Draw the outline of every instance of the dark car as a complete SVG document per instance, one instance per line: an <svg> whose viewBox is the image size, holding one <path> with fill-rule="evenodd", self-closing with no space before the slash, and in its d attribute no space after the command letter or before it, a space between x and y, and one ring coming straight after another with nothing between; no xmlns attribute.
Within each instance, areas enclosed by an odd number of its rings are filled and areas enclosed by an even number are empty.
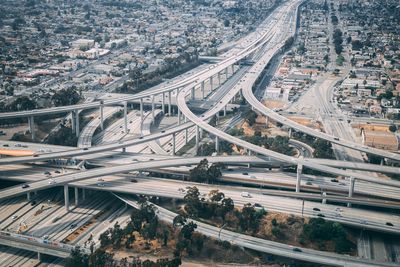
<svg viewBox="0 0 400 267"><path fill-rule="evenodd" d="M70 227L70 229L72 229L76 227L76 224L71 224Z"/></svg>
<svg viewBox="0 0 400 267"><path fill-rule="evenodd" d="M386 222L386 225L388 226L392 226L394 225L390 222Z"/></svg>
<svg viewBox="0 0 400 267"><path fill-rule="evenodd" d="M337 183L339 181L336 179L331 179L331 182L333 182Z"/></svg>
<svg viewBox="0 0 400 267"><path fill-rule="evenodd" d="M248 173L246 172L241 173L244 175L248 175Z"/></svg>
<svg viewBox="0 0 400 267"><path fill-rule="evenodd" d="M130 182L136 183L139 182L135 179L131 179Z"/></svg>
<svg viewBox="0 0 400 267"><path fill-rule="evenodd" d="M316 216L321 217L325 217L325 215L320 213Z"/></svg>
<svg viewBox="0 0 400 267"><path fill-rule="evenodd" d="M36 201L33 200L31 203L31 206L35 206L36 205Z"/></svg>
<svg viewBox="0 0 400 267"><path fill-rule="evenodd" d="M23 185L22 186L23 189L31 187L27 184L25 184Z"/></svg>
<svg viewBox="0 0 400 267"><path fill-rule="evenodd" d="M296 252L302 252L302 250L298 248L294 247L296 248L293 248L293 251Z"/></svg>
<svg viewBox="0 0 400 267"><path fill-rule="evenodd" d="M318 208L313 208L314 211L322 211Z"/></svg>
<svg viewBox="0 0 400 267"><path fill-rule="evenodd" d="M7 144L3 144L4 147L9 147L9 145Z"/></svg>

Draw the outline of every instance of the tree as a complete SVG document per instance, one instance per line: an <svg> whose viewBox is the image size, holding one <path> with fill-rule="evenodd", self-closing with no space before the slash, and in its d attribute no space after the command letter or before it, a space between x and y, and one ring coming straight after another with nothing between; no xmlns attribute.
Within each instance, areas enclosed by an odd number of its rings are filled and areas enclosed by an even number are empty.
<svg viewBox="0 0 400 267"><path fill-rule="evenodd" d="M77 246L71 251L70 255L65 261L65 266L68 267L87 267L89 263L89 261L88 256L83 253L79 246Z"/></svg>
<svg viewBox="0 0 400 267"><path fill-rule="evenodd" d="M77 103L78 103L81 98L81 97L77 90L76 86L73 86L66 89L62 89L58 91L52 96L52 100L55 106L60 106L73 105Z"/></svg>
<svg viewBox="0 0 400 267"><path fill-rule="evenodd" d="M251 110L249 110L244 114L245 118L245 121L250 125L248 126L253 126L254 122L255 123L258 116L256 112L250 109Z"/></svg>
<svg viewBox="0 0 400 267"><path fill-rule="evenodd" d="M391 125L390 124L389 129L391 132L396 132L397 130L397 126L395 125Z"/></svg>
<svg viewBox="0 0 400 267"><path fill-rule="evenodd" d="M224 27L229 27L230 25L230 21L227 19L225 19L223 23L224 25Z"/></svg>

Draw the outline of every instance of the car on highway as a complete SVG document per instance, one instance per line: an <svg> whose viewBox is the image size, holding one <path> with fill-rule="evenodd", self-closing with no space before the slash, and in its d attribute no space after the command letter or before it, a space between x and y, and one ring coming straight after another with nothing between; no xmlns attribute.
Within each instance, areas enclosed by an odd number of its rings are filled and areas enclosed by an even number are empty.
<svg viewBox="0 0 400 267"><path fill-rule="evenodd" d="M242 175L248 175L248 173L247 172L243 172Z"/></svg>
<svg viewBox="0 0 400 267"><path fill-rule="evenodd" d="M55 179L51 179L49 182L49 184L55 184L56 183Z"/></svg>
<svg viewBox="0 0 400 267"><path fill-rule="evenodd" d="M331 178L331 182L338 183L338 179L334 179L336 178L332 179Z"/></svg>
<svg viewBox="0 0 400 267"><path fill-rule="evenodd" d="M27 184L25 184L20 187L23 189L25 189L31 187Z"/></svg>
<svg viewBox="0 0 400 267"><path fill-rule="evenodd" d="M296 247L292 249L294 252L302 252L302 250Z"/></svg>
<svg viewBox="0 0 400 267"><path fill-rule="evenodd" d="M246 192L241 192L241 197L250 198L252 197L250 193Z"/></svg>
<svg viewBox="0 0 400 267"><path fill-rule="evenodd" d="M36 204L36 201L34 200L33 200L30 205L33 206L37 205Z"/></svg>
<svg viewBox="0 0 400 267"><path fill-rule="evenodd" d="M9 147L9 145L7 144L3 144L3 147Z"/></svg>
<svg viewBox="0 0 400 267"><path fill-rule="evenodd" d="M263 206L261 204L257 203L255 203L254 206L256 208L263 208Z"/></svg>
<svg viewBox="0 0 400 267"><path fill-rule="evenodd" d="M46 175L50 175L52 174L48 171L45 171L44 174Z"/></svg>
<svg viewBox="0 0 400 267"><path fill-rule="evenodd" d="M10 218L14 221L19 217L16 215L14 215Z"/></svg>
<svg viewBox="0 0 400 267"><path fill-rule="evenodd" d="M179 188L178 191L182 193L185 193L185 189L181 188Z"/></svg>
<svg viewBox="0 0 400 267"><path fill-rule="evenodd" d="M101 187L105 187L105 184L103 183L98 183L97 186Z"/></svg>
<svg viewBox="0 0 400 267"><path fill-rule="evenodd" d="M70 225L70 229L72 229L76 227L77 225L74 223Z"/></svg>
<svg viewBox="0 0 400 267"><path fill-rule="evenodd" d="M62 173L58 170L56 170L55 173L59 174Z"/></svg>
<svg viewBox="0 0 400 267"><path fill-rule="evenodd" d="M386 222L386 225L389 226L393 227L394 225L390 222Z"/></svg>
<svg viewBox="0 0 400 267"><path fill-rule="evenodd" d="M49 235L45 235L41 238L44 240L48 240L49 239Z"/></svg>
<svg viewBox="0 0 400 267"><path fill-rule="evenodd" d="M321 218L325 217L325 215L321 213L317 214L318 217L323 217Z"/></svg>
<svg viewBox="0 0 400 267"><path fill-rule="evenodd" d="M318 208L313 208L313 211L317 211L319 212L322 211Z"/></svg>
<svg viewBox="0 0 400 267"><path fill-rule="evenodd" d="M135 183L137 183L139 181L135 179L131 179L130 182Z"/></svg>

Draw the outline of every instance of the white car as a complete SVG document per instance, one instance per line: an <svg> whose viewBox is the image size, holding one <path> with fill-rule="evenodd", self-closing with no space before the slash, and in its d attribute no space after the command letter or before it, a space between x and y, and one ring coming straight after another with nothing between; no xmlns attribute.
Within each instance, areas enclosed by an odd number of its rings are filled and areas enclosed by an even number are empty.
<svg viewBox="0 0 400 267"><path fill-rule="evenodd" d="M242 192L241 195L241 197L250 198L251 198L251 197L250 193L246 192Z"/></svg>
<svg viewBox="0 0 400 267"><path fill-rule="evenodd" d="M53 179L49 181L49 184L55 184L57 182Z"/></svg>

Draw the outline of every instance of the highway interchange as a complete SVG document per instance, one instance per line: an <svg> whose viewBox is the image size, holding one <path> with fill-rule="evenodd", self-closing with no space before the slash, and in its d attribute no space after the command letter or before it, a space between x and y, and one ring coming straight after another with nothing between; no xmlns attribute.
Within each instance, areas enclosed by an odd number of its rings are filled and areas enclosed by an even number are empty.
<svg viewBox="0 0 400 267"><path fill-rule="evenodd" d="M74 149L59 147L49 152L42 153L34 149L32 156L18 157L7 157L0 159L0 165L4 165L0 176L6 176L12 166L27 166L22 164L72 157L107 164L104 155L113 151L118 155L121 148L126 153L156 153L162 157L152 156L144 160L134 160L123 153L115 159L120 163L89 170L75 170L55 175L42 177L42 170L37 164L30 167L40 169L40 175L35 175L29 167L23 175L14 172L15 179L6 179L28 181L29 187L14 186L0 190L0 200L5 206L14 205L11 211L17 209L20 213L5 215L0 227L12 230L21 225L12 220L12 216L27 217L34 210L28 204L13 202L22 195L61 186L68 192L68 187L75 188L75 200L77 200L77 188L95 191L102 191L179 198L185 196L176 189L194 184L149 177L141 178L134 184L121 173L163 169L169 172L185 172L185 166L195 166L203 157L174 157L175 153L193 138L198 148L202 133L211 133L217 143L222 139L246 149L257 156L217 156L208 158L209 162L221 162L227 165L262 164L267 162L306 167L326 173L345 177L341 185L331 184L330 186L345 192L351 190L351 179L356 179L355 193L390 199L383 201L378 199L364 200L376 206L397 205L398 195L399 182L381 179L359 171L350 171L350 168L399 174L399 168L358 163L290 157L252 144L232 136L208 123L211 118L223 111L237 95L242 95L253 108L262 114L293 129L331 142L349 149L379 155L389 159L400 160L398 154L364 146L353 141L323 133L298 124L269 109L259 102L252 92L253 85L274 55L279 52L285 41L295 32L296 12L301 1L291 1L282 5L249 37L239 42L236 49L226 53L222 60L172 84L142 92L135 95L77 105L32 111L0 114L2 119L27 117L96 108L105 109L107 119L116 109L111 107L123 103L125 115L96 137L94 133L104 119L97 116L80 133L80 148ZM339 208L335 205L305 201L303 211L301 199L311 199L305 195L286 197L278 191L222 186L195 184L203 194L217 187L240 205L250 202L261 204L268 210L317 218L314 208L320 209L327 220L336 221L357 227L396 234L400 232L400 220L397 215L354 208ZM305 250L301 253L295 253L289 245L273 244L268 241L222 231L221 237L248 248L296 259L341 266L369 266L364 260L356 258ZM48 234L51 239L61 241L69 235L71 222L77 221L83 225L98 210L105 209L111 203L106 200L98 202L94 199L85 207L76 206L70 211L68 197L64 199L68 210L57 206L54 212L63 218L60 228L46 227L46 222L37 229L30 229L27 234L41 237ZM222 179L246 184L260 180L270 185L279 177L281 188L286 178L286 187L295 188L296 177L272 174L267 177L255 170L248 171L255 178L245 176L240 168L230 173L224 173ZM172 96L178 109L178 120L174 125L152 133L152 125L166 108L168 100L168 115L172 116L171 105ZM215 86L210 78L228 73L229 68L249 56L255 63L251 66L244 66L231 72L232 77L219 87L221 80ZM188 107L188 102L208 96L212 104L202 105L206 112L198 116ZM139 111L126 112L127 102L149 98L152 110L144 112L142 103ZM306 187L311 180L319 189L331 179L310 177L300 181L300 187ZM338 202L357 204L358 199L353 199L352 195ZM216 236L209 226L201 224L201 228L211 236ZM251 192L252 199L243 199L240 193L245 190ZM86 215L80 218L73 212ZM371 263L371 266L377 266L384 263ZM208 83L208 92L203 93ZM159 207L160 212L168 213ZM161 110L155 108L156 102ZM319 201L325 198L318 196ZM15 146L13 142L6 143Z"/></svg>

